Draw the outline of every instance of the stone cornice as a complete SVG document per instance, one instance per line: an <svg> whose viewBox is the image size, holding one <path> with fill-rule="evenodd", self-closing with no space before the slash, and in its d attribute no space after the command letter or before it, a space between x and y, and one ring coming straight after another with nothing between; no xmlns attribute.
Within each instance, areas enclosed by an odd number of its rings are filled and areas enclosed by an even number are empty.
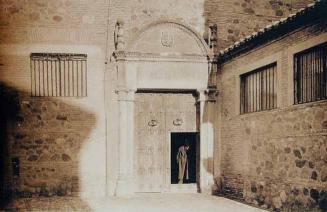
<svg viewBox="0 0 327 212"><path fill-rule="evenodd" d="M113 54L114 58L115 56L116 61L139 61L160 62L182 62L203 63L207 63L211 61L206 55L188 54L181 54L163 53L159 54L149 53L134 52L120 51L115 51Z"/></svg>

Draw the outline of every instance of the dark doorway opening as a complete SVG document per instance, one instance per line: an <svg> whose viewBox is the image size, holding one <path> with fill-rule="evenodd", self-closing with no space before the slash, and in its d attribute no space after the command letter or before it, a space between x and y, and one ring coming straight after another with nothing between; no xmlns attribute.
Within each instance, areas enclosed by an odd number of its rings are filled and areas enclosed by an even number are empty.
<svg viewBox="0 0 327 212"><path fill-rule="evenodd" d="M197 142L197 133L195 132L191 132L183 133L179 132L177 133L171 133L171 184L177 184L179 180L178 179L178 169L177 156L178 150L179 148L187 143L189 147L188 152L187 150L188 166L189 179L187 181L186 179L186 170L184 176L183 184L194 183L196 183L196 174Z"/></svg>

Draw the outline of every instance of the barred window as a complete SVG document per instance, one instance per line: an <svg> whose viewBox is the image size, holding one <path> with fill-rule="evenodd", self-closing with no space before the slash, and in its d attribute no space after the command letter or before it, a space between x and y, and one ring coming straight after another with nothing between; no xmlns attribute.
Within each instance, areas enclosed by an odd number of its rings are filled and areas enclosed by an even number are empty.
<svg viewBox="0 0 327 212"><path fill-rule="evenodd" d="M260 111L272 109L277 107L277 64L276 62L260 68L248 73L244 74L240 76L241 83L240 84L240 103L241 108L240 109L242 114L245 113Z"/></svg>
<svg viewBox="0 0 327 212"><path fill-rule="evenodd" d="M327 62L327 43L322 44L298 53L294 55L294 100L295 104L299 104L327 99L327 71L326 66Z"/></svg>
<svg viewBox="0 0 327 212"><path fill-rule="evenodd" d="M32 53L30 57L31 73L31 96L40 97L83 97L87 96L87 55L83 54L40 53Z"/></svg>

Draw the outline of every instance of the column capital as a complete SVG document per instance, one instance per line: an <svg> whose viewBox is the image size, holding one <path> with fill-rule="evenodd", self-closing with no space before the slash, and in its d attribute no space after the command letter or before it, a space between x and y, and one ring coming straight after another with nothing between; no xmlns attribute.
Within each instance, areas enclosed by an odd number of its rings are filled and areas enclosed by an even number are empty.
<svg viewBox="0 0 327 212"><path fill-rule="evenodd" d="M202 90L197 90L198 97L197 100L199 102L205 102L206 100L207 93L207 89L200 89Z"/></svg>
<svg viewBox="0 0 327 212"><path fill-rule="evenodd" d="M136 90L132 89L119 89L114 92L118 95L118 101L134 101L135 97L135 94Z"/></svg>
<svg viewBox="0 0 327 212"><path fill-rule="evenodd" d="M216 89L209 88L207 89L197 90L198 96L197 101L200 102L204 102L206 101L211 102L215 102L216 100L216 98L219 93L220 92Z"/></svg>

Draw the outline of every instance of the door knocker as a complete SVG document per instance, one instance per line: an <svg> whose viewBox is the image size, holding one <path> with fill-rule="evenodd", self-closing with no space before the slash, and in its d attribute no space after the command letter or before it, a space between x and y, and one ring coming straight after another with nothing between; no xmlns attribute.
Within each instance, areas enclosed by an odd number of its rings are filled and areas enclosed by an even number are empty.
<svg viewBox="0 0 327 212"><path fill-rule="evenodd" d="M173 121L173 125L176 126L181 126L183 122L183 120L181 119L176 119Z"/></svg>
<svg viewBox="0 0 327 212"><path fill-rule="evenodd" d="M148 122L148 126L153 127L157 126L158 122L159 121L153 119Z"/></svg>

